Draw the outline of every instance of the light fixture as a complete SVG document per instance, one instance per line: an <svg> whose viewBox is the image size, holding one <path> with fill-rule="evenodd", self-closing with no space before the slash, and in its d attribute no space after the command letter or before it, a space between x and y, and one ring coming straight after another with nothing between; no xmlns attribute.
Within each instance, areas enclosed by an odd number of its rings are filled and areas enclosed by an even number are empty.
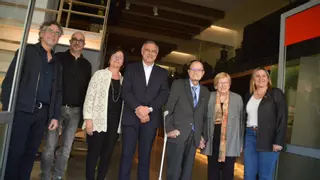
<svg viewBox="0 0 320 180"><path fill-rule="evenodd" d="M185 56L194 56L194 55L182 52L174 51L172 51L171 54L173 54Z"/></svg>
<svg viewBox="0 0 320 180"><path fill-rule="evenodd" d="M154 6L153 8L154 16L158 16L159 14L158 15L158 10L157 6Z"/></svg>
<svg viewBox="0 0 320 180"><path fill-rule="evenodd" d="M211 29L216 30L222 32L226 32L230 33L231 32L236 32L234 30L222 27L221 26L211 25L211 27L210 25Z"/></svg>
<svg viewBox="0 0 320 180"><path fill-rule="evenodd" d="M130 3L131 2L127 1L125 7L126 10L130 10Z"/></svg>

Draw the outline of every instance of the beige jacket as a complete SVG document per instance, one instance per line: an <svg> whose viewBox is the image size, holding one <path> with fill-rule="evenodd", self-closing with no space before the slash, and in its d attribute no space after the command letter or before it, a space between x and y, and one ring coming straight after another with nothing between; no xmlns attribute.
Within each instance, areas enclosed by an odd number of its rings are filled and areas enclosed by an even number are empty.
<svg viewBox="0 0 320 180"><path fill-rule="evenodd" d="M102 132L106 132L107 130L107 125L108 101L109 89L112 76L112 72L108 70L108 68L105 69L101 70L97 70L94 74L90 81L87 91L83 108L83 116L84 120L92 119L93 123L93 131ZM118 128L118 133L121 133L121 126L122 112L121 110L120 122ZM86 125L86 124L85 120L81 129L85 129ZM123 78L120 73L121 78L120 81L121 85L122 84Z"/></svg>

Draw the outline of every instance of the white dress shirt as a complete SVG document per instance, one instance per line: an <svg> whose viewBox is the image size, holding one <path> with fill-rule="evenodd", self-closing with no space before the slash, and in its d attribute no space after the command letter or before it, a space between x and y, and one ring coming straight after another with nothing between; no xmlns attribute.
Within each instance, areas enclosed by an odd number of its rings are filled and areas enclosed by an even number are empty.
<svg viewBox="0 0 320 180"><path fill-rule="evenodd" d="M153 64L149 66L147 65L142 61L145 74L146 81L146 85L148 85L148 84L150 77L154 64L153 62Z"/></svg>

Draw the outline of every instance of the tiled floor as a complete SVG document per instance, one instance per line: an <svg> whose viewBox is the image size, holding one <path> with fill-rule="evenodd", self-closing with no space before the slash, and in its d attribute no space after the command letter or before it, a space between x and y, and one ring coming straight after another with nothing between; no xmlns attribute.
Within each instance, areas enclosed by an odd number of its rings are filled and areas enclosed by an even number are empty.
<svg viewBox="0 0 320 180"><path fill-rule="evenodd" d="M72 157L69 161L68 167L65 176L65 180L85 180L85 165L86 151L80 150L74 150L72 153ZM160 168L161 159L163 143L163 138L159 138L155 141L152 153L150 172L150 180L158 180ZM206 156L201 155L197 154L194 165L192 179L195 180L207 180L207 163ZM120 143L118 143L115 149L113 156L112 163L108 173L107 180L117 180L118 169L120 161L121 149ZM235 168L235 180L243 180L243 165L239 163L236 163ZM39 178L40 166L40 162L36 161L35 165L33 170L31 180L37 180L41 178ZM137 157L136 155L133 164L131 174L131 179L134 180L136 179L137 165ZM82 142L75 143L75 148L82 149L86 148L86 143ZM163 178L165 180L165 176L166 172L164 167Z"/></svg>

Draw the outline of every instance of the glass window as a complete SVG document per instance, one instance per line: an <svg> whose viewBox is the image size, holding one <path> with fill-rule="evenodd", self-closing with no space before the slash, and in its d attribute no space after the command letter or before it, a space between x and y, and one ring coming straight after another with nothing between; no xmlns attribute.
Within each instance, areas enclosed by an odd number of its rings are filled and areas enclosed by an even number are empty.
<svg viewBox="0 0 320 180"><path fill-rule="evenodd" d="M288 118L288 126L286 139L286 143L301 146L312 148L320 149L320 134L318 130L320 126L320 54L307 57L303 57L298 59L287 61L285 73L285 93L289 111ZM272 84L276 84L277 72L277 66L273 66L271 72L271 76L274 83Z"/></svg>

